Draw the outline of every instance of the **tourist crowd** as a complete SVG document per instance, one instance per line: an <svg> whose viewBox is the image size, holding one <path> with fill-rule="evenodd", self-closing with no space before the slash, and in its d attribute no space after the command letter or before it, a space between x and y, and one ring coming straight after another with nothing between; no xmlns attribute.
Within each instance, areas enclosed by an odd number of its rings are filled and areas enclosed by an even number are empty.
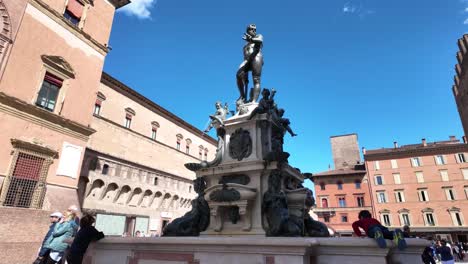
<svg viewBox="0 0 468 264"><path fill-rule="evenodd" d="M64 212L55 212L50 215L50 224L49 229L44 238L37 257L33 264L81 264L85 253L91 241L95 241L103 238L104 234L96 230L93 225L95 222L95 218L90 215L85 215L80 219L77 214L78 210L77 206L71 206Z"/></svg>

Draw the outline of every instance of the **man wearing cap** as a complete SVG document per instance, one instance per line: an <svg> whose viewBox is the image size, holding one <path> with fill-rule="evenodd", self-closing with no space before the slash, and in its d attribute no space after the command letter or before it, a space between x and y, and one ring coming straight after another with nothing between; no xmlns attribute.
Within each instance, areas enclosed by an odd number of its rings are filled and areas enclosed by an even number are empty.
<svg viewBox="0 0 468 264"><path fill-rule="evenodd" d="M43 262L41 261L45 261L45 257L47 257L48 253L50 250L47 246L46 242L51 235L53 231L55 226L60 220L63 216L61 212L55 212L51 214L49 219L51 224L47 233L43 240L38 256L38 257L34 263L38 264Z"/></svg>

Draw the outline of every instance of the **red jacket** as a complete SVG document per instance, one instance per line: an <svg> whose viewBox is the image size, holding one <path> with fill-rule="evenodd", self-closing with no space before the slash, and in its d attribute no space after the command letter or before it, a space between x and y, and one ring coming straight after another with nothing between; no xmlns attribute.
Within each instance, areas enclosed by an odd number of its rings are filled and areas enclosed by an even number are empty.
<svg viewBox="0 0 468 264"><path fill-rule="evenodd" d="M357 236L361 236L363 235L359 229L360 228L362 228L368 235L368 231L369 227L376 225L381 225L381 223L377 220L373 218L363 218L363 219L356 221L352 224L352 227L354 232Z"/></svg>

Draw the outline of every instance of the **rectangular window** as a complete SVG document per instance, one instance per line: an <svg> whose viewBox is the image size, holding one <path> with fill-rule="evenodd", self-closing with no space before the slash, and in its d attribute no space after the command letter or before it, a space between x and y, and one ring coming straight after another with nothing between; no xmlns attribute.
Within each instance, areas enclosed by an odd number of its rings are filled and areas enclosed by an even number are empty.
<svg viewBox="0 0 468 264"><path fill-rule="evenodd" d="M401 184L401 180L400 175L399 173L394 173L393 175L394 183L397 184Z"/></svg>
<svg viewBox="0 0 468 264"><path fill-rule="evenodd" d="M326 188L326 186L324 182L321 182L320 185L320 190L325 190Z"/></svg>
<svg viewBox="0 0 468 264"><path fill-rule="evenodd" d="M152 128L151 137L152 140L156 140L157 133L157 129Z"/></svg>
<svg viewBox="0 0 468 264"><path fill-rule="evenodd" d="M418 190L418 193L419 201L424 202L429 201L429 199L428 194L426 189L421 189L423 190Z"/></svg>
<svg viewBox="0 0 468 264"><path fill-rule="evenodd" d="M78 0L69 0L64 14L64 17L68 20L73 24L77 26L78 26L79 23L83 14L84 6L85 5Z"/></svg>
<svg viewBox="0 0 468 264"><path fill-rule="evenodd" d="M342 207L346 207L346 202L345 197L340 197L339 200L339 206Z"/></svg>
<svg viewBox="0 0 468 264"><path fill-rule="evenodd" d="M424 183L424 177L423 172L415 172L416 178L418 183Z"/></svg>
<svg viewBox="0 0 468 264"><path fill-rule="evenodd" d="M377 192L377 199L378 203L387 203L386 195L385 192Z"/></svg>
<svg viewBox="0 0 468 264"><path fill-rule="evenodd" d="M357 199L357 206L360 207L364 207L365 205L364 201L364 197L362 196L358 196Z"/></svg>
<svg viewBox="0 0 468 264"><path fill-rule="evenodd" d="M200 153L199 151L199 159L201 160L203 156L201 151Z"/></svg>
<svg viewBox="0 0 468 264"><path fill-rule="evenodd" d="M463 176L464 180L468 180L468 168L463 168L461 169Z"/></svg>
<svg viewBox="0 0 468 264"><path fill-rule="evenodd" d="M402 221L402 225L406 225L410 226L411 225L409 215L406 213L402 213L404 214L401 214Z"/></svg>
<svg viewBox="0 0 468 264"><path fill-rule="evenodd" d="M467 161L467 157L466 159L465 153L459 153L455 155L458 163L466 163Z"/></svg>
<svg viewBox="0 0 468 264"><path fill-rule="evenodd" d="M435 158L436 165L444 165L446 164L446 160L444 155L436 155Z"/></svg>
<svg viewBox="0 0 468 264"><path fill-rule="evenodd" d="M186 146L186 154L190 154L190 147L188 146Z"/></svg>
<svg viewBox="0 0 468 264"><path fill-rule="evenodd" d="M390 220L390 216L387 214L383 214L382 216L383 224L386 226L390 226L391 224Z"/></svg>
<svg viewBox="0 0 468 264"><path fill-rule="evenodd" d="M447 200L455 200L455 196L454 192L452 188L444 188L445 190L445 192Z"/></svg>
<svg viewBox="0 0 468 264"><path fill-rule="evenodd" d="M422 166L422 162L420 157L414 157L416 158L411 158L411 161L412 167L418 167Z"/></svg>
<svg viewBox="0 0 468 264"><path fill-rule="evenodd" d="M401 203L405 202L404 192L402 191L395 191L395 198L397 203Z"/></svg>
<svg viewBox="0 0 468 264"><path fill-rule="evenodd" d="M462 226L463 224L460 214L461 213L456 212L453 214L455 218L454 221L455 219L455 224L459 226Z"/></svg>
<svg viewBox="0 0 468 264"><path fill-rule="evenodd" d="M398 167L398 165L397 160L393 160L395 159L391 160L391 168L393 169L397 169Z"/></svg>
<svg viewBox="0 0 468 264"><path fill-rule="evenodd" d="M21 207L27 208L31 207L34 194L38 186L38 184L45 159L21 152L18 155L10 180L4 203L3 204L4 206Z"/></svg>
<svg viewBox="0 0 468 264"><path fill-rule="evenodd" d="M374 169L376 170L380 170L380 165L379 161L374 161Z"/></svg>
<svg viewBox="0 0 468 264"><path fill-rule="evenodd" d="M435 226L435 223L434 218L432 213L425 213L426 225L431 226Z"/></svg>
<svg viewBox="0 0 468 264"><path fill-rule="evenodd" d="M125 119L125 128L130 129L131 127L131 121L132 121L131 117L128 117L128 115Z"/></svg>
<svg viewBox="0 0 468 264"><path fill-rule="evenodd" d="M176 149L179 150L180 150L180 142L176 142Z"/></svg>
<svg viewBox="0 0 468 264"><path fill-rule="evenodd" d="M342 190L343 188L343 183L341 182L337 182L337 188L338 190Z"/></svg>
<svg viewBox="0 0 468 264"><path fill-rule="evenodd" d="M206 162L207 158L208 155L206 151L204 154L204 159Z"/></svg>
<svg viewBox="0 0 468 264"><path fill-rule="evenodd" d="M361 189L361 181L360 180L356 180L355 183L355 188L357 189Z"/></svg>
<svg viewBox="0 0 468 264"><path fill-rule="evenodd" d="M441 170L439 171L441 178L441 180L444 181L449 181L449 177L448 172L447 170Z"/></svg>
<svg viewBox="0 0 468 264"><path fill-rule="evenodd" d="M94 108L93 114L97 116L101 115L100 114L101 108L101 103L100 101L96 101Z"/></svg>
<svg viewBox="0 0 468 264"><path fill-rule="evenodd" d="M326 215L322 218L324 218L324 222L328 222L326 223L330 222L330 216Z"/></svg>
<svg viewBox="0 0 468 264"><path fill-rule="evenodd" d="M348 216L346 215L341 215L341 222L345 223L348 222Z"/></svg>
<svg viewBox="0 0 468 264"><path fill-rule="evenodd" d="M375 184L378 185L383 185L383 180L382 175L376 175L375 178Z"/></svg>
<svg viewBox="0 0 468 264"><path fill-rule="evenodd" d="M49 111L54 111L57 101L59 90L62 86L63 80L51 74L46 73L40 90L37 98L36 105Z"/></svg>

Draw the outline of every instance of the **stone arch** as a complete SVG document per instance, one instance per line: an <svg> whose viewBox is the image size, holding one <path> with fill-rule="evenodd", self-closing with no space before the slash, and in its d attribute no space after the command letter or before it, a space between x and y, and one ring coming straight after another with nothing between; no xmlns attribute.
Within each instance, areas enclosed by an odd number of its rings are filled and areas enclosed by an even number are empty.
<svg viewBox="0 0 468 264"><path fill-rule="evenodd" d="M138 206L139 201L141 196L143 192L141 188L138 187L134 189L130 197L129 198L128 205L131 206Z"/></svg>
<svg viewBox="0 0 468 264"><path fill-rule="evenodd" d="M158 206L162 209L166 209L169 206L170 202L170 200L172 196L170 193L165 193L161 202L160 206Z"/></svg>
<svg viewBox="0 0 468 264"><path fill-rule="evenodd" d="M98 179L94 181L93 182L90 188L90 191L87 197L95 198L98 199L102 191L105 184L102 180Z"/></svg>
<svg viewBox="0 0 468 264"><path fill-rule="evenodd" d="M144 192L144 193L139 204L141 207L145 207L145 208L150 206L151 199L153 196L153 192L149 189Z"/></svg>
<svg viewBox="0 0 468 264"><path fill-rule="evenodd" d="M106 189L105 193L102 199L103 201L107 201L111 202L115 200L114 199L118 192L119 187L117 183L111 182L113 183L108 184L107 188Z"/></svg>
<svg viewBox="0 0 468 264"><path fill-rule="evenodd" d="M169 205L168 208L178 209L178 203L179 197L176 193L171 200Z"/></svg>
<svg viewBox="0 0 468 264"><path fill-rule="evenodd" d="M156 191L154 195L153 200L150 206L153 208L157 208L159 207L163 196L161 192L160 191Z"/></svg>
<svg viewBox="0 0 468 264"><path fill-rule="evenodd" d="M117 204L125 205L131 192L131 187L127 185L126 185L121 188L118 196L116 196L116 200Z"/></svg>

